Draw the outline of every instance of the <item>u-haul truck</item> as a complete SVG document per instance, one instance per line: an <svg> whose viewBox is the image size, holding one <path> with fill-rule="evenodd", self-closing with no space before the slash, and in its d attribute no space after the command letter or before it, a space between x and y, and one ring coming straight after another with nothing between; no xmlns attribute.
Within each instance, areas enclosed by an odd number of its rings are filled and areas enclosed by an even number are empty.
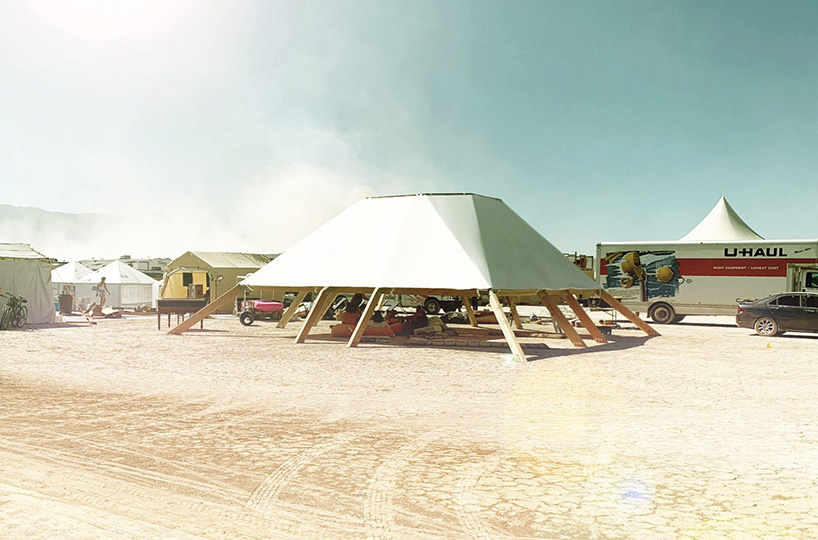
<svg viewBox="0 0 818 540"><path fill-rule="evenodd" d="M597 244L595 274L600 285L634 311L645 313L655 322L662 324L678 322L687 315L735 315L737 301L759 299L775 293L790 291L818 291L818 240L758 240L753 241L695 242L634 242Z"/></svg>

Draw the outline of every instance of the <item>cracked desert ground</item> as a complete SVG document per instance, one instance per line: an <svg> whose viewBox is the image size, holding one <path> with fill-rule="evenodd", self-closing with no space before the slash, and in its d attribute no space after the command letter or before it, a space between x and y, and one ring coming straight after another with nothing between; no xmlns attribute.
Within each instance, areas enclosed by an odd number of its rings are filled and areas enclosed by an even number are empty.
<svg viewBox="0 0 818 540"><path fill-rule="evenodd" d="M664 335L650 339L634 329L614 330L613 343L576 350L565 340L551 339L524 364L513 361L504 349L401 347L367 343L354 350L320 336L295 346L296 323L283 330L263 321L245 328L232 318L215 318L179 337L158 331L153 317L135 317L89 325L78 322L0 334L0 537L14 539L237 539L642 538L818 538L818 336L762 338L732 325L730 318L692 318L679 325L657 327Z"/></svg>

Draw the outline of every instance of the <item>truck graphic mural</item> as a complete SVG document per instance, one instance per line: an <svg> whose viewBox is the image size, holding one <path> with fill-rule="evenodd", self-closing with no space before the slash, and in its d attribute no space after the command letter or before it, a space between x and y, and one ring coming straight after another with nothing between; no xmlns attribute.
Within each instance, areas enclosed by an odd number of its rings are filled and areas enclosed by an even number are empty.
<svg viewBox="0 0 818 540"><path fill-rule="evenodd" d="M660 251L619 251L608 253L603 257L607 276L604 285L605 289L623 289L616 294L624 298L644 302L654 298L671 298L676 296L684 280L679 271L679 265L676 259L675 251L669 250Z"/></svg>

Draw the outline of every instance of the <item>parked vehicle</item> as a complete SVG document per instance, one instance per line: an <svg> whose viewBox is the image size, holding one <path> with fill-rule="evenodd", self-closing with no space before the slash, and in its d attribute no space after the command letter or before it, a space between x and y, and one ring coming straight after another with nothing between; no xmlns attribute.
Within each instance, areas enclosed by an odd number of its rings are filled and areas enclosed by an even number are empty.
<svg viewBox="0 0 818 540"><path fill-rule="evenodd" d="M786 241L757 240L729 242L682 242L598 243L595 273L599 284L633 311L645 313L657 324L677 323L687 315L733 315L738 300L763 298L779 292L818 291L818 240Z"/></svg>
<svg viewBox="0 0 818 540"><path fill-rule="evenodd" d="M282 312L284 305L282 302L262 300L243 300L241 308L242 310L239 316L239 319L242 325L247 326L252 325L254 321L262 318L266 318L270 320L277 320L281 318Z"/></svg>
<svg viewBox="0 0 818 540"><path fill-rule="evenodd" d="M772 336L782 334L787 331L800 332L818 332L818 293L780 293L760 300L749 302L739 302L736 317L736 322L739 327L754 329L760 336Z"/></svg>
<svg viewBox="0 0 818 540"><path fill-rule="evenodd" d="M396 307L422 307L427 314L435 314L440 313L441 309L445 312L457 311L462 305L462 298L453 296L435 296L415 294L404 294L400 295L390 295L386 297L385 305L393 309Z"/></svg>

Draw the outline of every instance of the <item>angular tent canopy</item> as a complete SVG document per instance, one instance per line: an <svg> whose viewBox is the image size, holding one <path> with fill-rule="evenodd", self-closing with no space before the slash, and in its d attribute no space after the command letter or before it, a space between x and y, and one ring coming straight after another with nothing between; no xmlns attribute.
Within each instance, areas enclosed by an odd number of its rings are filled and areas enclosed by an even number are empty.
<svg viewBox="0 0 818 540"><path fill-rule="evenodd" d="M499 295L505 296L516 327L523 328L515 307L516 298L533 293L548 310L570 340L576 347L585 347L585 343L561 311L548 291L554 291L566 302L596 342L608 342L573 295L573 291L592 291L649 335L656 336L657 332L605 291L500 200L473 194L423 194L419 195L371 198L360 201L330 221L260 270L241 282L240 286L295 291L300 291L277 325L283 329L309 291L318 293L296 339L297 344L303 342L339 292L365 292L371 296L349 339L348 346L355 347L362 337L376 308L387 294L448 294L461 296L472 326L478 326L469 299L487 289L491 309L515 358L525 360L526 356L502 308ZM179 335L240 294L238 285L168 332Z"/></svg>
<svg viewBox="0 0 818 540"><path fill-rule="evenodd" d="M294 290L320 287L414 289L460 291L488 290L515 291L558 290L597 290L599 286L501 200L475 194L425 194L408 196L376 197L361 200L331 220L241 283L251 287L272 287Z"/></svg>
<svg viewBox="0 0 818 540"><path fill-rule="evenodd" d="M12 243L2 243L0 247L0 292L21 295L27 299L28 317L26 321L30 324L41 324L54 322L55 314L54 302L52 296L51 272L52 266L50 259L32 248L28 244ZM3 297L0 301L0 307L5 306L6 301Z"/></svg>
<svg viewBox="0 0 818 540"><path fill-rule="evenodd" d="M699 224L686 235L679 240L683 242L735 241L756 240L763 240L763 238L750 228L735 211L723 195L712 210Z"/></svg>

